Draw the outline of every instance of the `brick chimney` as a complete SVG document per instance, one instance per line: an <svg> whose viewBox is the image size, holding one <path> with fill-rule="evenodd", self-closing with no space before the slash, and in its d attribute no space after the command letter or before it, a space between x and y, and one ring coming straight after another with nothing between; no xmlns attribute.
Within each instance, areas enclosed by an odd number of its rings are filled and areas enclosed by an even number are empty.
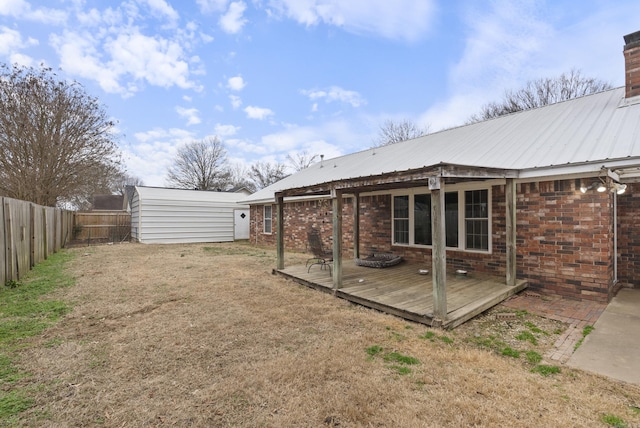
<svg viewBox="0 0 640 428"><path fill-rule="evenodd" d="M626 99L640 95L640 31L624 36L625 44L624 50L625 64L625 73Z"/></svg>

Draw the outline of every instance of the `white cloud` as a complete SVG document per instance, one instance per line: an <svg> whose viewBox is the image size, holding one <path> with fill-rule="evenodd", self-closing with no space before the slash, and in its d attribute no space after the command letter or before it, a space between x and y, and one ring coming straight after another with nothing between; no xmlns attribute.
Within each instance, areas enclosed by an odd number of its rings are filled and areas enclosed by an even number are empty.
<svg viewBox="0 0 640 428"><path fill-rule="evenodd" d="M96 34L89 31L79 32L66 31L61 35L50 35L50 43L59 54L61 67L69 73L96 81L104 91L129 96L142 89L140 82L146 82L152 85L167 88L175 86L185 89L199 89L190 79L190 66L179 43L162 37L151 37L141 34L138 29L133 28L127 32L123 27L116 38L109 38L101 34Z"/></svg>
<svg viewBox="0 0 640 428"><path fill-rule="evenodd" d="M176 148L194 140L195 135L189 131L177 128L165 129L157 128L149 131L137 133L133 135L138 142L134 145L123 148L123 154L127 171L131 174L139 177L144 181L145 185L152 186L163 186L165 183L165 177L167 169L171 164L176 152Z"/></svg>
<svg viewBox="0 0 640 428"><path fill-rule="evenodd" d="M111 56L110 66L115 68L122 74L129 74L138 79L143 79L154 85L164 87L177 86L181 88L191 88L195 85L189 81L189 65L183 58L184 54L181 47L178 43L163 38L146 36L137 32L126 34L121 34L114 40L108 41L105 45L105 49Z"/></svg>
<svg viewBox="0 0 640 428"><path fill-rule="evenodd" d="M17 17L22 15L26 13L30 10L30 5L26 1L22 0L3 0L0 4L0 15L7 15Z"/></svg>
<svg viewBox="0 0 640 428"><path fill-rule="evenodd" d="M241 31L242 27L246 24L247 20L243 16L244 12L246 9L246 4L241 1L236 2L232 2L229 6L229 10L225 14L220 17L219 24L223 31L230 34L235 34Z"/></svg>
<svg viewBox="0 0 640 428"><path fill-rule="evenodd" d="M274 115L273 111L267 108L264 108L252 106L247 106L244 110L248 118L262 120L270 116Z"/></svg>
<svg viewBox="0 0 640 428"><path fill-rule="evenodd" d="M61 10L41 7L41 8L32 9L31 5L27 2L23 0L2 0L0 3L0 15L5 15L15 17L47 24L61 24L65 22L67 18L67 13Z"/></svg>
<svg viewBox="0 0 640 428"><path fill-rule="evenodd" d="M50 41L60 58L60 65L66 72L98 82L102 89L110 93L127 93L126 89L122 87L118 81L119 74L114 70L102 64L100 56L97 51L96 42L89 33L79 34L65 31L61 36L55 34L50 36Z"/></svg>
<svg viewBox="0 0 640 428"><path fill-rule="evenodd" d="M196 125L202 123L200 118L198 109L194 108L185 108L180 106L176 106L176 111L180 116L187 119L187 126Z"/></svg>
<svg viewBox="0 0 640 428"><path fill-rule="evenodd" d="M241 76L236 76L228 79L227 87L232 90L237 91L241 91L246 85L246 84Z"/></svg>
<svg viewBox="0 0 640 428"><path fill-rule="evenodd" d="M229 98L233 109L237 109L241 107L242 103L242 101L240 97L235 95L229 95Z"/></svg>
<svg viewBox="0 0 640 428"><path fill-rule="evenodd" d="M176 21L179 17L178 13L168 4L163 0L144 0L145 2L153 12L156 12L161 15L172 21Z"/></svg>
<svg viewBox="0 0 640 428"><path fill-rule="evenodd" d="M302 94L308 96L310 100L324 99L328 102L338 101L349 104L353 107L359 107L366 104L366 100L357 92L343 89L337 86L333 86L325 90L301 90Z"/></svg>
<svg viewBox="0 0 640 428"><path fill-rule="evenodd" d="M22 35L17 31L0 25L0 55L9 55L20 49L30 46L37 45L39 41L30 38L24 41Z"/></svg>
<svg viewBox="0 0 640 428"><path fill-rule="evenodd" d="M11 64L16 64L27 67L33 67L37 65L35 60L31 57L20 53L14 53L10 55L9 59Z"/></svg>
<svg viewBox="0 0 640 428"><path fill-rule="evenodd" d="M307 26L312 26L322 23L343 28L347 31L358 34L371 34L380 36L385 38L415 41L423 37L429 30L435 14L435 0L397 0L393 1L385 0L304 0L270 0L269 6L279 13Z"/></svg>
<svg viewBox="0 0 640 428"><path fill-rule="evenodd" d="M201 12L206 14L216 12L221 12L225 10L227 6L228 0L196 0L196 2L200 8Z"/></svg>
<svg viewBox="0 0 640 428"><path fill-rule="evenodd" d="M243 153L243 157L251 162L259 160L264 161L285 161L287 155L305 151L311 155L323 155L327 159L365 148L370 146L371 136L359 133L354 128L353 120L337 120L323 123L317 126L302 126L291 124L287 125L280 131L262 136L259 142L250 141L239 139L229 139L224 141L232 153ZM361 142L365 142L363 147Z"/></svg>
<svg viewBox="0 0 640 428"><path fill-rule="evenodd" d="M234 135L241 129L239 128L241 127L228 124L227 125L219 124L220 123L216 124L214 129L216 134L222 137L226 137Z"/></svg>

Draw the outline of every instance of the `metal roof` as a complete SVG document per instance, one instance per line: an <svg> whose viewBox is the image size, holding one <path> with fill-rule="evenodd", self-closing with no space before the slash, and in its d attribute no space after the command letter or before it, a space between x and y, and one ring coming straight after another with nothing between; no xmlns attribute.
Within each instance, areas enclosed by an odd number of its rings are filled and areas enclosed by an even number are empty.
<svg viewBox="0 0 640 428"><path fill-rule="evenodd" d="M388 173L417 169L442 164L518 170L520 177L544 177L582 171L598 171L604 164L611 166L627 164L640 167L640 100L623 98L626 90L622 87L530 110L523 111L489 120L429 134L419 138L322 161L265 188L244 199L245 204L273 200L275 192L347 179L368 177Z"/></svg>
<svg viewBox="0 0 640 428"><path fill-rule="evenodd" d="M138 193L140 200L147 201L151 200L156 201L166 201L188 203L200 203L236 206L238 202L247 198L246 193L239 193L212 191L206 191L152 187L136 186L135 188Z"/></svg>

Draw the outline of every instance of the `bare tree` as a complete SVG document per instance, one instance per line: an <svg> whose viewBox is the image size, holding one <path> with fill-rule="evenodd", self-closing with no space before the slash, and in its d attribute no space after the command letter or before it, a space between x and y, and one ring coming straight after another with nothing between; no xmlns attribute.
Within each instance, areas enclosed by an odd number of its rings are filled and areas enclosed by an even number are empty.
<svg viewBox="0 0 640 428"><path fill-rule="evenodd" d="M422 136L428 134L429 130L429 126L421 127L410 121L405 119L398 122L391 120L387 120L380 127L377 139L374 142L374 147L379 147L397 143Z"/></svg>
<svg viewBox="0 0 640 428"><path fill-rule="evenodd" d="M542 78L527 82L524 87L516 91L506 91L501 102L491 102L483 106L480 113L470 117L468 123L481 121L520 111L544 106L613 88L611 84L598 79L582 76L579 70L572 69L571 71L554 78Z"/></svg>
<svg viewBox="0 0 640 428"><path fill-rule="evenodd" d="M217 137L208 137L202 140L192 142L178 149L172 165L168 169L166 182L170 186L187 189L208 190L224 190L229 186L231 174L226 164L227 160L226 151L221 140Z"/></svg>
<svg viewBox="0 0 640 428"><path fill-rule="evenodd" d="M287 155L287 160L295 172L297 172L309 167L311 165L316 162L319 155L315 154L313 155L309 154L307 150L298 153L292 154Z"/></svg>
<svg viewBox="0 0 640 428"><path fill-rule="evenodd" d="M250 174L250 170L241 164L234 165L230 169L230 187L235 188L240 188L244 187L251 192L255 192L256 189L255 184L251 179Z"/></svg>
<svg viewBox="0 0 640 428"><path fill-rule="evenodd" d="M121 195L125 195L125 190L127 186L144 186L143 180L137 176L131 175L125 172L122 172L113 179L110 187L111 192Z"/></svg>
<svg viewBox="0 0 640 428"><path fill-rule="evenodd" d="M2 64L0 68L0 103L2 110L0 117L0 194L49 206L67 205L75 200L91 197L87 192L98 183L100 187L120 171L120 155L115 141L114 124L108 117L104 108L97 99L88 95L79 83L60 80L52 70L43 66L38 69Z"/></svg>
<svg viewBox="0 0 640 428"><path fill-rule="evenodd" d="M250 176L254 183L257 189L262 189L286 177L285 170L286 166L281 163L260 162L260 161L252 165L250 169Z"/></svg>

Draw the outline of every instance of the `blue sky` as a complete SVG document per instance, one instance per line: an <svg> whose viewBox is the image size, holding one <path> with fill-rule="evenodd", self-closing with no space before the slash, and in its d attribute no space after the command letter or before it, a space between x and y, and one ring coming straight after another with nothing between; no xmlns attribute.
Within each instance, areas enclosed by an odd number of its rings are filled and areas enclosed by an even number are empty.
<svg viewBox="0 0 640 428"><path fill-rule="evenodd" d="M231 163L246 167L257 161L285 162L287 155L305 151L329 158L371 147L381 125L386 119L412 121L435 131L461 124L487 102L500 99L505 89L517 89L530 79L555 76L574 68L617 86L624 85L623 36L640 30L640 2L636 0L557 0L553 1L501 0L491 1L469 0L125 0L0 0L0 62L37 66L40 62L59 70L61 76L81 82L90 94L98 97L118 124L119 140L128 172L152 186L164 186L166 170L180 145L216 134L223 140Z"/></svg>

